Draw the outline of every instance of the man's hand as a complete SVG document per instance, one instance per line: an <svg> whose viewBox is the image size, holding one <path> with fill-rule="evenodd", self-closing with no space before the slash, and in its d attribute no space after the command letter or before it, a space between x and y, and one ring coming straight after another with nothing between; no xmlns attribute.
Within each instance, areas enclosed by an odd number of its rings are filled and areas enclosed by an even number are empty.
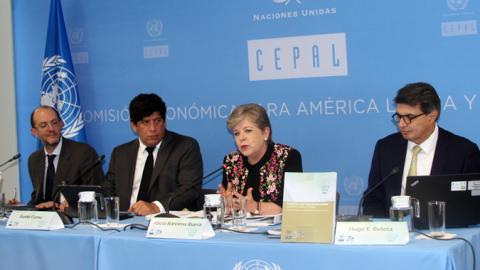
<svg viewBox="0 0 480 270"><path fill-rule="evenodd" d="M54 209L52 208L58 209L62 212L65 212L65 209L69 206L67 202L65 200L63 203L59 204L60 203L55 203L52 201L47 201L49 202L44 202L36 205L35 207L38 209Z"/></svg>
<svg viewBox="0 0 480 270"><path fill-rule="evenodd" d="M128 211L131 212L132 212L137 215L144 216L155 213L159 213L160 211L156 204L143 201L139 200L141 201L137 201L134 205L130 207Z"/></svg>
<svg viewBox="0 0 480 270"><path fill-rule="evenodd" d="M44 202L36 205L35 207L39 209L44 209L53 208L55 206L53 201L46 201L48 202Z"/></svg>
<svg viewBox="0 0 480 270"><path fill-rule="evenodd" d="M69 205L67 201L65 199L65 201L61 203L58 207L61 212L65 212L65 209L69 207Z"/></svg>

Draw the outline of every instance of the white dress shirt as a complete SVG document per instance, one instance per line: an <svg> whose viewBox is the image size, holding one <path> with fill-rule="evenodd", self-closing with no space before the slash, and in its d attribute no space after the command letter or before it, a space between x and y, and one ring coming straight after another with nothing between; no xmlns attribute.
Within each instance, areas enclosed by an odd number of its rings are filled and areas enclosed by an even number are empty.
<svg viewBox="0 0 480 270"><path fill-rule="evenodd" d="M132 191L130 203L130 207L134 205L137 201L137 199L141 183L144 167L148 156L147 147L139 138L139 146L136 163ZM158 152L162 141L160 141L155 147L153 153L154 164L155 164ZM161 213L165 212L163 205L158 201L154 201L154 202L160 210Z"/></svg>
<svg viewBox="0 0 480 270"><path fill-rule="evenodd" d="M43 181L43 194L45 194L46 184L46 178L48 167L48 155L53 155L51 154L56 155L53 162L55 171L56 173L58 166L59 158L61 151L62 146L63 144L63 140L61 136L58 144L52 153L50 154L47 151L44 146L45 160L45 167ZM61 201L63 201L63 197L62 195Z"/></svg>
<svg viewBox="0 0 480 270"><path fill-rule="evenodd" d="M430 175L434 157L436 146L438 139L438 134L439 132L437 124L435 127L434 132L423 142L419 145L421 149L417 156L417 176L426 175ZM405 161L402 179L401 195L405 195L406 180L410 168L412 156L412 149L417 145L409 140L408 142Z"/></svg>

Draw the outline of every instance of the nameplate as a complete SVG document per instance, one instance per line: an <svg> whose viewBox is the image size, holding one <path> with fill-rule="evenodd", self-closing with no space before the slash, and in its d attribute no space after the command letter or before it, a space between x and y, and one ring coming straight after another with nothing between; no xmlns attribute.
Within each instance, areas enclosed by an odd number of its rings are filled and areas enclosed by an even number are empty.
<svg viewBox="0 0 480 270"><path fill-rule="evenodd" d="M335 238L335 244L340 245L406 245L409 241L409 237L408 226L406 222L396 222L386 221L384 222L337 222Z"/></svg>
<svg viewBox="0 0 480 270"><path fill-rule="evenodd" d="M14 210L11 214L7 221L6 225L6 229L19 229L42 230L55 230L64 228L64 224L57 213L53 211L22 211Z"/></svg>
<svg viewBox="0 0 480 270"><path fill-rule="evenodd" d="M147 238L162 238L185 239L198 239L198 240L211 238L211 237L215 236L213 229L208 219L202 218L174 218L156 217L151 219L148 228L146 235Z"/></svg>

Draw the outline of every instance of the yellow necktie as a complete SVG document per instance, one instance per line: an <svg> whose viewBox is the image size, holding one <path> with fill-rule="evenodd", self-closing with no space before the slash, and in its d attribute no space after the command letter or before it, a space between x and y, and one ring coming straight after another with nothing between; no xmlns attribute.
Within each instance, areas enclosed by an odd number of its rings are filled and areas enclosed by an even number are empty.
<svg viewBox="0 0 480 270"><path fill-rule="evenodd" d="M422 150L420 146L416 145L412 150L412 157L408 174L408 176L416 176L417 174L417 161L418 153Z"/></svg>

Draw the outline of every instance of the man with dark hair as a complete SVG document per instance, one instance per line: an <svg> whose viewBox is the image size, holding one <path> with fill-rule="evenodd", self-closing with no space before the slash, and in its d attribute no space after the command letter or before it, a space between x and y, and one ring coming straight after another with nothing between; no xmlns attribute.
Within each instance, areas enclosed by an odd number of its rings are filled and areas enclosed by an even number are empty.
<svg viewBox="0 0 480 270"><path fill-rule="evenodd" d="M396 111L391 118L398 127L399 131L380 140L376 143L369 176L368 190L392 172L394 168L398 168L398 173L391 175L387 181L368 196L365 200L363 213L377 217L388 217L391 197L405 194L406 176L423 175L432 175L470 173L480 172L480 152L478 146L469 140L438 127L437 122L441 111L440 99L435 90L430 84L420 82L406 85L398 91L395 99Z"/></svg>
<svg viewBox="0 0 480 270"><path fill-rule="evenodd" d="M28 167L33 187L31 198L29 205L36 205L37 208L52 208L59 199L57 196L58 192L57 186L63 183L71 185L98 185L103 181L104 175L101 166L96 166L88 172L84 171L94 164L98 158L96 151L89 145L70 140L62 137L61 132L63 123L58 112L55 108L43 105L36 108L31 114L31 133L42 142L43 148L31 154L28 161Z"/></svg>
<svg viewBox="0 0 480 270"><path fill-rule="evenodd" d="M107 191L120 197L120 210L127 210L138 215L145 215L173 210L180 210L184 208L195 209L197 199L200 193L203 170L203 165L199 145L195 139L166 130L166 106L162 99L156 94L140 94L131 101L129 108L131 129L138 135L139 138L116 147L112 153L105 184Z"/></svg>

